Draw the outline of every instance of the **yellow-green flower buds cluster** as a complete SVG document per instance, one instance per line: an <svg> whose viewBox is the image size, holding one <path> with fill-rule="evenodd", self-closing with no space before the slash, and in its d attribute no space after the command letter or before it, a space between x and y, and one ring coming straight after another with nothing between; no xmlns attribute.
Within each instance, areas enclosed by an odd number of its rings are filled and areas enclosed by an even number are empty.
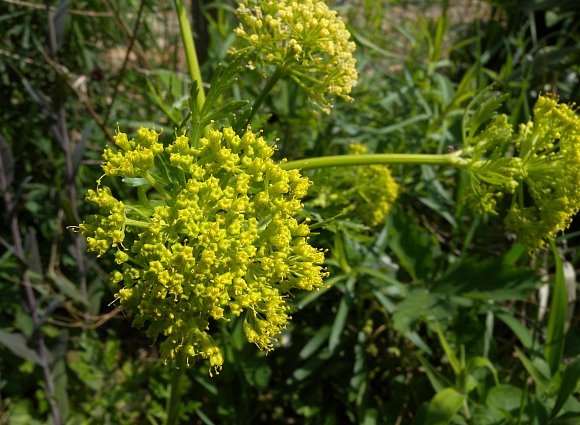
<svg viewBox="0 0 580 425"><path fill-rule="evenodd" d="M572 218L580 209L580 117L568 106L546 96L540 96L533 110L534 119L521 125L516 134L504 115L500 115L476 137L470 140L464 152L472 158L467 167L470 178L470 188L480 210L494 212L499 208L497 201L506 195L511 196L505 221L507 229L515 232L518 238L531 252L544 247L546 242L568 227Z"/></svg>
<svg viewBox="0 0 580 425"><path fill-rule="evenodd" d="M234 55L247 55L250 68L255 68L264 75L268 75L271 69L278 69L295 80L324 111L328 111L334 96L339 96L347 100L351 100L349 95L357 80L356 61L352 56L356 45L350 40L350 35L342 19L321 0L290 1L286 0L240 0L237 12L240 24L235 31L240 40L240 47L233 50Z"/></svg>
<svg viewBox="0 0 580 425"><path fill-rule="evenodd" d="M109 187L99 185L95 190L89 190L85 198L90 202L96 204L99 208L99 214L89 216L86 221L79 225L80 230L86 238L87 242L87 246L89 250L95 252L100 256L107 252L110 248L119 246L123 241L125 237L125 207L123 203L113 197Z"/></svg>
<svg viewBox="0 0 580 425"><path fill-rule="evenodd" d="M313 190L314 198L310 201L311 205L319 207L337 209L340 214L348 214L352 217L356 217L364 224L370 227L375 227L384 223L385 217L396 201L400 188L392 176L389 167L382 165L367 165L358 167L336 168L329 171L325 171L314 177L315 183ZM348 154L365 154L369 151L367 145L354 143L349 146Z"/></svg>
<svg viewBox="0 0 580 425"><path fill-rule="evenodd" d="M516 144L520 158L524 165L526 186L517 191L517 195L506 219L506 224L518 234L522 242L533 248L541 248L547 240L552 239L560 232L568 228L573 217L580 209L580 116L567 105L558 103L553 98L541 96L534 107L534 120L520 126ZM526 202L528 196L532 199L532 203Z"/></svg>
<svg viewBox="0 0 580 425"><path fill-rule="evenodd" d="M153 167L154 157L163 151L163 146L158 140L159 135L155 130L142 127L137 131L137 138L130 141L125 133L119 132L114 136L115 145L121 150L109 147L104 150L103 157L104 163L103 168L106 174L112 176L121 176L134 177L144 175L147 171Z"/></svg>
<svg viewBox="0 0 580 425"><path fill-rule="evenodd" d="M178 136L169 146L158 148L155 130L140 129L136 140L128 142L126 134L118 133L115 139L120 149L111 148L105 152L103 169L107 175L141 177L143 184L139 203L123 203L114 199L109 188L101 184L96 191L90 191L86 198L99 206L100 211L80 226L88 241L89 249L102 256L110 247L116 247L115 260L121 267L112 274L112 279L119 287L117 296L123 307L134 313L134 325L146 328L148 336L161 340L160 351L163 359L205 357L213 369L219 369L224 361L219 345L212 337L216 322L242 316L247 340L268 351L289 320L288 295L294 290L311 290L322 286L324 254L308 244L309 226L295 218L302 208L302 201L311 183L296 170L286 171L271 159L273 150L261 136L249 131L239 137L230 127L221 131L208 127L200 140L190 141L186 135Z"/></svg>

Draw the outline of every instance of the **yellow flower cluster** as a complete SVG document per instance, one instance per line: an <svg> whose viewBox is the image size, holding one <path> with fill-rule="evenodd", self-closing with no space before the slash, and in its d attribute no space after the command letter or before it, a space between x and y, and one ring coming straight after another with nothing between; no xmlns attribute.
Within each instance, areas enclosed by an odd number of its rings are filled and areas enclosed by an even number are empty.
<svg viewBox="0 0 580 425"><path fill-rule="evenodd" d="M290 1L286 0L240 0L237 12L240 22L235 32L241 41L239 48L232 50L237 55L247 55L250 61L249 68L257 68L262 74L268 74L267 70L272 66L280 70L297 82L322 109L327 112L332 104L332 96L339 96L347 100L351 100L349 95L357 80L356 61L352 56L356 45L349 40L350 35L342 19L321 0Z"/></svg>
<svg viewBox="0 0 580 425"><path fill-rule="evenodd" d="M499 116L472 141L464 151L474 159L467 167L470 178L472 196L480 210L496 213L499 200L507 195L511 197L505 221L506 227L517 234L519 240L531 251L543 248L547 242L569 226L572 218L580 209L580 117L568 106L546 96L540 96L533 109L534 119L520 126L517 135L503 114Z"/></svg>
<svg viewBox="0 0 580 425"><path fill-rule="evenodd" d="M106 186L89 192L87 199L101 207L100 215L80 226L89 241L89 248L101 255L111 246L117 246L115 258L122 268L112 274L113 281L121 287L117 294L122 306L135 313L134 326L147 327L147 334L154 339L161 338L160 351L163 359L205 357L213 369L219 369L223 362L220 346L212 337L216 322L242 316L247 340L268 351L289 320L288 294L294 290L311 290L322 286L324 254L308 244L309 226L297 221L295 215L302 209L301 198L306 195L310 182L296 170L286 171L271 159L273 151L263 138L250 131L240 137L230 127L221 131L208 127L200 141L190 141L187 136L179 136L158 155L154 149L157 140L153 130L139 129L138 142L122 152L110 149L104 158L114 158L115 166L106 160L103 167L108 175L135 175L134 171L161 180L159 168L152 161L149 169L141 159L148 150L162 163L166 178L154 186L166 188L162 197L151 189L140 205L126 205L114 199ZM128 230L114 238L109 233L125 226ZM129 166L129 158L139 158L139 165ZM141 135L146 134L151 143L146 146ZM126 140L126 135L120 132L115 139Z"/></svg>
<svg viewBox="0 0 580 425"><path fill-rule="evenodd" d="M85 235L87 242L87 246L89 250L95 252L100 256L107 252L112 247L116 247L123 242L125 235L124 231L126 218L124 204L113 197L109 187L102 187L98 186L96 190L89 190L86 196L87 200L95 204L99 207L99 214L89 216L86 221L80 224L79 229Z"/></svg>
<svg viewBox="0 0 580 425"><path fill-rule="evenodd" d="M361 222L371 227L375 227L384 223L385 217L396 201L399 193L399 186L393 178L389 168L383 165L367 165L363 166L333 169L330 173L324 172L319 175L320 181L315 176L314 197L311 203L316 206L324 208L328 207L339 208L341 214L350 213L354 216L360 218ZM349 146L348 154L366 154L369 150L365 144L355 143Z"/></svg>
<svg viewBox="0 0 580 425"><path fill-rule="evenodd" d="M130 141L125 133L119 132L114 136L114 142L121 149L119 150L110 147L105 149L103 155L104 164L103 168L106 174L112 176L119 176L136 177L142 175L154 166L154 157L163 151L163 145L157 141L159 134L154 130L141 127L137 132L137 138Z"/></svg>
<svg viewBox="0 0 580 425"><path fill-rule="evenodd" d="M520 186L506 220L506 225L517 233L522 242L534 249L543 247L546 240L552 239L559 233L568 228L574 215L580 210L580 116L566 104L558 104L553 98L541 96L534 107L534 120L520 126L516 144L523 165L525 189ZM527 202L527 195L533 202Z"/></svg>

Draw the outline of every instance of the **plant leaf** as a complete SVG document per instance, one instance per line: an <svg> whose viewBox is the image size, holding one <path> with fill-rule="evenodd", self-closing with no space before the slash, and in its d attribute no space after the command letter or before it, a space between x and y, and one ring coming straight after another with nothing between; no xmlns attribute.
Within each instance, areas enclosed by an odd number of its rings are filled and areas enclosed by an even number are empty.
<svg viewBox="0 0 580 425"><path fill-rule="evenodd" d="M580 357L576 357L571 363L567 365L562 374L562 379L554 406L550 414L551 418L554 418L559 412L569 397L575 390L580 380Z"/></svg>
<svg viewBox="0 0 580 425"><path fill-rule="evenodd" d="M492 119L507 97L507 95L493 90L493 86L488 86L474 97L467 107L464 115L462 124L463 132L463 141L467 144L469 140L476 136L479 129L488 121Z"/></svg>
<svg viewBox="0 0 580 425"><path fill-rule="evenodd" d="M414 330L422 320L428 321L445 322L455 314L455 306L438 294L434 294L424 288L420 288L412 291L399 303L393 316L394 324L394 328L400 332L406 334Z"/></svg>
<svg viewBox="0 0 580 425"><path fill-rule="evenodd" d="M518 338L522 344L524 348L529 349L533 346L533 336L531 332L517 319L511 314L506 312L499 312L494 315L499 319L511 329Z"/></svg>
<svg viewBox="0 0 580 425"><path fill-rule="evenodd" d="M456 376L460 374L462 369L461 364L459 360L451 348L440 327L438 323L436 323L436 331L441 345Z"/></svg>
<svg viewBox="0 0 580 425"><path fill-rule="evenodd" d="M537 368L523 352L517 348L515 348L516 354L529 374L533 379L537 386L543 391L547 390L550 382L548 377L538 368Z"/></svg>
<svg viewBox="0 0 580 425"><path fill-rule="evenodd" d="M567 291L562 262L554 242L551 242L552 250L555 259L556 275L554 283L552 299L548 321L547 331L544 355L552 373L555 374L560 366L564 350L565 336L565 326L567 315Z"/></svg>
<svg viewBox="0 0 580 425"><path fill-rule="evenodd" d="M346 320L352 303L352 301L348 287L350 286L349 283L354 282L354 277L350 277L346 284L347 289L344 294L339 305L338 310L333 323L329 339L328 349L333 352L340 342L341 335L346 324Z"/></svg>
<svg viewBox="0 0 580 425"><path fill-rule="evenodd" d="M22 334L18 333L11 333L0 330L0 342L13 352L13 353L19 357L33 362L38 365L40 365L41 361L37 353L27 345L27 340Z"/></svg>
<svg viewBox="0 0 580 425"><path fill-rule="evenodd" d="M331 330L330 326L322 326L315 334L304 346L297 357L304 360L308 358L321 347L323 343L327 340Z"/></svg>
<svg viewBox="0 0 580 425"><path fill-rule="evenodd" d="M429 403L424 424L427 425L447 425L450 423L450 419L457 413L463 404L466 398L465 396L454 389L454 388L449 387L437 393Z"/></svg>
<svg viewBox="0 0 580 425"><path fill-rule="evenodd" d="M520 407L522 399L522 389L508 384L501 384L490 389L486 396L485 402L486 406L495 408L503 412L508 412L511 414L516 414Z"/></svg>
<svg viewBox="0 0 580 425"><path fill-rule="evenodd" d="M517 299L524 300L528 298L532 289L538 286L539 280L537 276L533 271L519 268L504 264L501 260L491 259L483 259L475 257L466 257L460 262L452 266L442 278L436 282L432 289L436 292L451 295L455 295L482 300L504 301Z"/></svg>

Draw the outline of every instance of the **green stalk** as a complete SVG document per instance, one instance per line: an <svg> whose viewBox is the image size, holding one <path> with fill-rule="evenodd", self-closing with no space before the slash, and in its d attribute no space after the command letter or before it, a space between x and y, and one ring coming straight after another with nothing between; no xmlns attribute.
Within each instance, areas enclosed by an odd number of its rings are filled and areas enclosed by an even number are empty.
<svg viewBox="0 0 580 425"><path fill-rule="evenodd" d="M187 13L182 0L174 0L174 3L177 13L181 36L185 51L188 67L189 74L192 82L197 82L198 89L197 104L200 111L205 101L205 94L200 69L190 25L187 17Z"/></svg>
<svg viewBox="0 0 580 425"><path fill-rule="evenodd" d="M455 152L451 154L368 154L344 155L310 158L285 162L281 164L282 168L287 170L294 169L299 169L303 170L333 167L356 166L383 164L403 164L426 165L441 165L452 166L458 168L463 168L469 165L467 161L459 157Z"/></svg>
<svg viewBox="0 0 580 425"><path fill-rule="evenodd" d="M186 366L182 360L172 364L173 369L170 384L170 396L167 402L166 410L167 414L165 425L177 425L179 417L179 409L183 392L182 386L185 368Z"/></svg>
<svg viewBox="0 0 580 425"><path fill-rule="evenodd" d="M283 65L277 68L275 72L266 85L260 94L253 103L251 111L249 116L244 124L244 128L247 128L254 116L257 111L262 104L265 99L275 85L282 76L285 70L285 66Z"/></svg>
<svg viewBox="0 0 580 425"><path fill-rule="evenodd" d="M144 221L136 220L128 218L125 218L125 225L142 228L148 228L150 225L150 223Z"/></svg>
<svg viewBox="0 0 580 425"><path fill-rule="evenodd" d="M186 10L182 0L174 0L174 4L176 9L180 30L181 38L183 43L188 65L188 69L191 81L197 83L198 91L196 102L200 112L205 102L205 93L197 54L195 48L195 44L188 19ZM182 388L185 366L183 359L174 363L170 385L170 394L166 407L167 417L165 425L177 425L179 420L179 409L183 392Z"/></svg>

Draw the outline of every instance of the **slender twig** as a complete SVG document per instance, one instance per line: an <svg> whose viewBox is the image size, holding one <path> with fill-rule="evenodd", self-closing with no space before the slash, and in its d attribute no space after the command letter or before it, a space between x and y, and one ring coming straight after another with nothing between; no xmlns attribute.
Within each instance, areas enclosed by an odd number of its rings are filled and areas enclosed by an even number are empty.
<svg viewBox="0 0 580 425"><path fill-rule="evenodd" d="M128 45L132 36L132 32L128 27L124 19L121 19L125 16L114 8L114 4L118 4L118 2L112 2L109 0L103 0L107 7L113 11L113 19L116 23L120 29L124 36L126 44ZM145 53L143 48L137 39L134 42L133 50L137 57L138 62L141 67L145 69L150 69L150 61Z"/></svg>
<svg viewBox="0 0 580 425"><path fill-rule="evenodd" d="M105 314L97 316L85 315L81 313L77 320L73 322L64 320L65 319L48 318L46 322L63 327L89 329L97 329L110 320L118 316L123 311L119 308L116 308ZM70 303L64 303L62 306L72 315L79 315L80 312L76 311ZM87 318L93 322L88 325L86 324Z"/></svg>
<svg viewBox="0 0 580 425"><path fill-rule="evenodd" d="M141 0L138 11L137 15L131 35L129 41L123 63L121 69L118 73L110 103L106 113L103 120L106 124L107 123L113 108L122 81L127 67L131 51L132 51L139 28L142 21L142 16L144 9L145 4L145 0Z"/></svg>

